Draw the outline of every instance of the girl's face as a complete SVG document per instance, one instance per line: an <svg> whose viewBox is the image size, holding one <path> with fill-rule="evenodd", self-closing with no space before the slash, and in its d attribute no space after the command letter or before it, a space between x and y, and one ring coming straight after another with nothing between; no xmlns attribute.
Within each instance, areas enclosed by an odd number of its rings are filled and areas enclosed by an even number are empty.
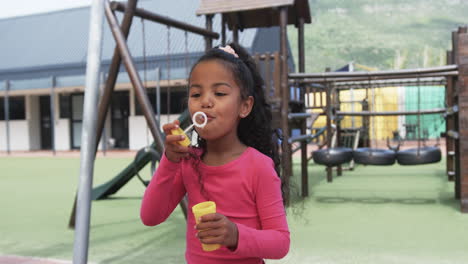
<svg viewBox="0 0 468 264"><path fill-rule="evenodd" d="M195 66L189 80L189 95L188 106L191 116L198 111L204 112L208 118L208 124L203 128L196 128L198 134L207 141L221 139L227 136L228 138L237 137L237 126L241 118L246 117L251 111L253 104L253 97L242 100L240 88L235 81L231 73L223 64L216 60L212 60L202 62Z"/></svg>

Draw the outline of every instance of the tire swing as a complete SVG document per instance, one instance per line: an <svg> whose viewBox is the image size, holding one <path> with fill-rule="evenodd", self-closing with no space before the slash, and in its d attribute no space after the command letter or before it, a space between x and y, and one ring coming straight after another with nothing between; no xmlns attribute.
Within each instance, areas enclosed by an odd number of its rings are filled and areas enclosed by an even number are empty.
<svg viewBox="0 0 468 264"><path fill-rule="evenodd" d="M338 147L334 148L328 148L315 151L312 154L314 162L318 164L325 165L329 167L337 166L341 164L346 163L351 161L353 157L353 153L352 149L343 147Z"/></svg>
<svg viewBox="0 0 468 264"><path fill-rule="evenodd" d="M344 163L347 163L351 161L353 157L353 151L351 148L343 147L334 147L336 144L336 135L337 137L336 127L333 125L330 126L336 128L333 134L330 146L326 148L317 150L312 153L312 157L315 163L328 166L326 167L332 167L340 165Z"/></svg>
<svg viewBox="0 0 468 264"><path fill-rule="evenodd" d="M441 159L441 150L437 146L427 146L421 147L421 127L420 114L421 116L420 109L420 96L419 75L418 77L418 88L417 92L418 104L417 123L418 143L418 147L405 150L401 150L397 152L396 156L397 160L400 165L419 165L439 162Z"/></svg>
<svg viewBox="0 0 468 264"><path fill-rule="evenodd" d="M355 163L366 165L379 165L381 166L392 165L395 163L396 153L392 150L373 148L359 148L353 151L353 158Z"/></svg>
<svg viewBox="0 0 468 264"><path fill-rule="evenodd" d="M395 151L391 149L371 148L358 148L353 151L353 159L355 163L366 165L388 166L394 164L396 159L396 155ZM373 101L373 106L375 103L375 95L373 87L372 89ZM374 135L375 139L375 124L373 127ZM387 138L387 145L391 148L389 145L389 141ZM370 86L370 79L369 84Z"/></svg>
<svg viewBox="0 0 468 264"><path fill-rule="evenodd" d="M327 166L326 170L327 172L327 181L331 183L333 179L332 172L332 167L341 165L341 164L349 162L352 160L352 148L336 147L337 127L332 124L332 120L337 121L336 117L333 113L332 100L333 93L332 92L333 88L329 87L327 82L326 93L326 132L327 130L326 142L327 148L317 150L312 153L312 157L315 163ZM338 175L340 175L341 168L338 167L339 171ZM335 130L332 136L332 129Z"/></svg>
<svg viewBox="0 0 468 264"><path fill-rule="evenodd" d="M342 175L340 172L341 170L340 165L351 162L352 160L352 154L353 152L351 148L341 147L334 147L336 144L336 131L335 129L331 145L329 140L327 139L329 147L322 149L317 150L312 153L312 157L315 163L327 166L326 170L327 172L327 181L332 183L333 179L332 167L338 166L338 176Z"/></svg>
<svg viewBox="0 0 468 264"><path fill-rule="evenodd" d="M438 147L432 146L426 146L421 148L415 148L399 151L396 156L399 164L402 165L416 165L434 163L441 161L441 151Z"/></svg>

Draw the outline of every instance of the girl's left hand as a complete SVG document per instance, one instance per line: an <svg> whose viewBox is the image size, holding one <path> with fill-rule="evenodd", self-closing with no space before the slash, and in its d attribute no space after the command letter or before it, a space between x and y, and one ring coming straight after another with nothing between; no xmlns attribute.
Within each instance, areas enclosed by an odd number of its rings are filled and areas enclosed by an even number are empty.
<svg viewBox="0 0 468 264"><path fill-rule="evenodd" d="M227 247L231 250L235 250L237 248L238 240L238 232L237 225L231 221L225 216L218 213L209 214L202 216L200 222L194 227L198 230L197 236L202 243L207 244L219 244L223 245Z"/></svg>

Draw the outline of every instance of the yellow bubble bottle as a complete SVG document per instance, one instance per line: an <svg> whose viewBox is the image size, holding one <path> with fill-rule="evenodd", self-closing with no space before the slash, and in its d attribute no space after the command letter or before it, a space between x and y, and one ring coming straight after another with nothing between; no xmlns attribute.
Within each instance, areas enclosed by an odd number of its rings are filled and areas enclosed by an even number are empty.
<svg viewBox="0 0 468 264"><path fill-rule="evenodd" d="M211 201L205 201L207 202L202 202L197 204L192 207L192 211L194 215L197 225L199 222L199 218L204 215L209 214L216 213L216 206L215 202ZM213 251L218 249L222 246L219 244L203 244L202 242L202 249L205 251Z"/></svg>

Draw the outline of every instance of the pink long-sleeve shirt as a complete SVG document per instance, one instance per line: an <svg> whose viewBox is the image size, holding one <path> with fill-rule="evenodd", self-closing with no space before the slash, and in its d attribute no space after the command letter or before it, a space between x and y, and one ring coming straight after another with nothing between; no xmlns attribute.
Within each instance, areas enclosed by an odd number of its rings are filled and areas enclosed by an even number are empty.
<svg viewBox="0 0 468 264"><path fill-rule="evenodd" d="M264 258L277 259L284 257L288 253L290 242L290 237L280 188L281 182L274 169L274 165L271 159L250 146L236 159L226 164L219 166L209 166L200 161L196 164L193 158L176 163L169 161L164 154L154 176L144 194L140 215L143 223L152 226L157 225L166 220L181 200L187 193L189 208L186 235L187 240L185 256L188 264L241 263L262 263ZM196 223L191 210L193 205L208 200L214 201L217 206L217 212L224 215L237 225L238 231L238 245L235 252L223 247L215 251L207 252L203 251L199 240L195 237L196 231L193 227Z"/></svg>

